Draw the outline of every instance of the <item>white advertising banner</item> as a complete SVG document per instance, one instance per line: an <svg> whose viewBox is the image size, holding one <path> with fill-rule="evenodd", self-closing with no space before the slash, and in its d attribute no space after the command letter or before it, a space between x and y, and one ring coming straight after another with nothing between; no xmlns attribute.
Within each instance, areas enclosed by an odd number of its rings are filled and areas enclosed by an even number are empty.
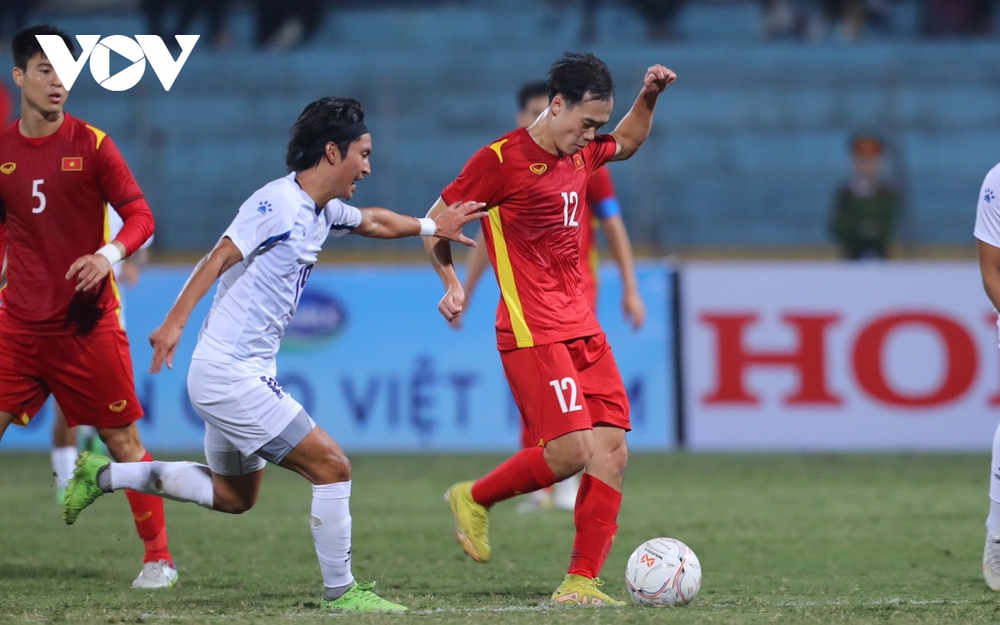
<svg viewBox="0 0 1000 625"><path fill-rule="evenodd" d="M802 451L929 450L989 450L1000 415L1000 355L996 316L983 290L977 263L906 263L690 263L681 270L684 417L683 442L692 450Z"/></svg>

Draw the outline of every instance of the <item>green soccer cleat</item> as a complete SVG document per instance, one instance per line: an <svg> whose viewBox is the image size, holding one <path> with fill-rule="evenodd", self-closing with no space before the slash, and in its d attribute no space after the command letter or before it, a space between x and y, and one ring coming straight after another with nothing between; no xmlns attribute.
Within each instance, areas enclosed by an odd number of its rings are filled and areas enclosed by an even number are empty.
<svg viewBox="0 0 1000 625"><path fill-rule="evenodd" d="M617 607L626 605L626 602L614 599L597 588L604 583L598 578L590 579L582 576L571 574L567 574L564 580L551 597L551 602L562 605L574 605L598 607L604 606Z"/></svg>
<svg viewBox="0 0 1000 625"><path fill-rule="evenodd" d="M82 452L76 462L76 468L67 488L63 508L63 520L69 525L73 524L82 510L88 506L104 493L97 483L97 476L99 471L110 464L111 459L105 456L91 452Z"/></svg>
<svg viewBox="0 0 1000 625"><path fill-rule="evenodd" d="M456 527L455 537L468 555L478 562L489 563L491 556L491 551L488 534L489 527L488 520L488 510L474 500L471 493L472 481L455 483L444 495L454 516Z"/></svg>
<svg viewBox="0 0 1000 625"><path fill-rule="evenodd" d="M400 612L408 610L405 606L385 600L373 592L375 582L358 582L340 597L334 600L322 600L321 609L330 611L347 612Z"/></svg>

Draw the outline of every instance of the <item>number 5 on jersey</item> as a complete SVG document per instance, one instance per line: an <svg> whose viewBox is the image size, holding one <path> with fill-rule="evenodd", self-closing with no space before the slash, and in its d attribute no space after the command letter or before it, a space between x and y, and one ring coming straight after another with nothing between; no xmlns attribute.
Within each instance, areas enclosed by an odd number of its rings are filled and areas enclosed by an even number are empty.
<svg viewBox="0 0 1000 625"><path fill-rule="evenodd" d="M37 179L33 181L32 190L32 196L39 199L39 206L32 209L33 214L38 214L44 211L46 207L46 197L39 187L44 183L44 179Z"/></svg>
<svg viewBox="0 0 1000 625"><path fill-rule="evenodd" d="M582 405L577 403L577 388L575 380L570 377L566 377L561 380L552 380L549 384L554 388L562 413L568 413L582 410ZM564 392L569 391L569 399L568 403Z"/></svg>

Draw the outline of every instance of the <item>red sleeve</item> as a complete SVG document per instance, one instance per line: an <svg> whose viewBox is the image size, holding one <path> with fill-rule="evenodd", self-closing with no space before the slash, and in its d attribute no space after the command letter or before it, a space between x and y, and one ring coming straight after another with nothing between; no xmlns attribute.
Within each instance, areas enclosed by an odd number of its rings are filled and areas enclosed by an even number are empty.
<svg viewBox="0 0 1000 625"><path fill-rule="evenodd" d="M587 190L586 191L588 204L593 205L607 199L615 196L615 192L614 187L610 173L606 167L601 167L594 171L588 180Z"/></svg>
<svg viewBox="0 0 1000 625"><path fill-rule="evenodd" d="M99 183L104 199L113 206L121 217L124 225L116 237L126 248L127 255L134 253L153 235L155 223L152 213L139 187L120 152L110 137L105 136L98 146L96 156L99 168Z"/></svg>
<svg viewBox="0 0 1000 625"><path fill-rule="evenodd" d="M592 173L609 161L615 155L618 146L613 136L609 135L599 135L584 148L586 152L585 159Z"/></svg>
<svg viewBox="0 0 1000 625"><path fill-rule="evenodd" d="M486 203L488 208L499 205L504 198L503 178L498 155L491 147L484 147L475 153L466 164L459 176L442 191L441 197L447 205L460 201L476 201Z"/></svg>
<svg viewBox="0 0 1000 625"><path fill-rule="evenodd" d="M6 258L7 230L6 229L6 207L1 197L0 200L0 268L2 268L5 262Z"/></svg>
<svg viewBox="0 0 1000 625"><path fill-rule="evenodd" d="M5 224L0 220L0 275L2 275L6 264L6 243L7 237Z"/></svg>
<svg viewBox="0 0 1000 625"><path fill-rule="evenodd" d="M7 123L10 117L11 109L12 104L10 94L5 85L0 84L0 125L3 125Z"/></svg>

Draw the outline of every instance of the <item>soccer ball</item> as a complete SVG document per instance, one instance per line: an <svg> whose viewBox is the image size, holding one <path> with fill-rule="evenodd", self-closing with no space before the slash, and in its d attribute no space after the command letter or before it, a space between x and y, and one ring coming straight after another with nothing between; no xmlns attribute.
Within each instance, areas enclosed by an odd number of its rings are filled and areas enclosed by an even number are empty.
<svg viewBox="0 0 1000 625"><path fill-rule="evenodd" d="M630 594L636 603L647 607L680 606L685 605L694 599L700 588L702 581L701 565L695 553L681 541L670 538L655 538L642 544L633 552L628 561L626 571L626 581Z"/></svg>

